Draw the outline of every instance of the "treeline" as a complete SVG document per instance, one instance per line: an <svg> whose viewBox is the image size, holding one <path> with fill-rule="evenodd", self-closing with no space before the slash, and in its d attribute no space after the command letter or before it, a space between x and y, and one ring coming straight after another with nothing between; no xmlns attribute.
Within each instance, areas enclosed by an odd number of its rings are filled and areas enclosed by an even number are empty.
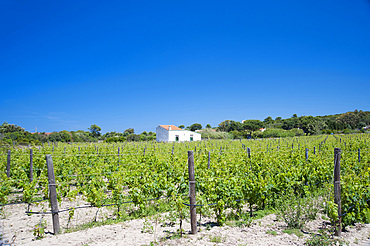
<svg viewBox="0 0 370 246"><path fill-rule="evenodd" d="M370 131L370 111L356 111L341 114L324 116L303 116L299 117L295 114L291 117L286 119L267 117L263 121L257 120L245 120L241 122L230 120L226 120L220 123L217 127L212 127L208 123L204 130L201 124L195 123L187 127L180 125L180 128L192 131L200 131L203 139L222 139L231 138L235 139L244 138L259 138L282 137L289 137L306 135L329 134L344 134ZM126 129L123 133L113 131L101 135L101 128L94 124L86 131L81 130L75 131L64 131L48 133L42 132L32 133L25 131L22 127L12 124L5 123L0 126L0 146L15 145L25 145L32 144L39 145L46 142L94 142L98 141L111 142L136 141L150 141L156 139L156 133L152 132L143 132L140 134L135 134L133 128Z"/></svg>
<svg viewBox="0 0 370 246"><path fill-rule="evenodd" d="M98 125L92 125L88 130L90 131L77 130L79 131L67 131L65 130L58 132L47 133L43 132L30 133L23 128L19 126L5 122L0 126L0 146L25 145L40 145L47 142L96 142L100 141L109 142L136 141L148 141L156 139L156 134L152 132L147 133L145 131L138 135L134 133L134 129L130 128L126 130L122 133L116 132L109 132L103 135L100 133L101 129Z"/></svg>
<svg viewBox="0 0 370 246"><path fill-rule="evenodd" d="M262 121L258 120L246 120L239 122L231 120L227 120L220 123L216 129L217 131L230 133L232 138L259 138L282 137L286 137L306 135L329 134L344 134L369 131L370 119L370 111L360 111L357 110L341 114L324 116L304 116L298 117L295 113L291 118L283 119L277 116L274 120L271 116L266 118Z"/></svg>

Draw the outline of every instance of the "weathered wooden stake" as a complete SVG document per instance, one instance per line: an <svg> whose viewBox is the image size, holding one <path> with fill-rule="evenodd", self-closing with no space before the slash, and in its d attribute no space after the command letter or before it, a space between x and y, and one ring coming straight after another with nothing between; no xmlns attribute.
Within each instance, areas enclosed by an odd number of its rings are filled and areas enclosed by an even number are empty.
<svg viewBox="0 0 370 246"><path fill-rule="evenodd" d="M341 149L339 148L335 148L334 151L334 201L338 206L338 217L339 215L338 221L338 225L336 226L335 235L340 237L341 235L342 228L341 223L342 220L341 215L342 214L341 207L341 197L340 178L340 169Z"/></svg>
<svg viewBox="0 0 370 246"><path fill-rule="evenodd" d="M314 147L313 154L316 154L316 147Z"/></svg>
<svg viewBox="0 0 370 246"><path fill-rule="evenodd" d="M189 188L190 208L190 214L191 230L191 234L196 234L197 232L197 225L196 210L196 206L194 206L196 203L196 198L195 181L195 177L194 160L194 156L193 151L188 151L188 163L189 183Z"/></svg>
<svg viewBox="0 0 370 246"><path fill-rule="evenodd" d="M305 157L307 161L308 159L308 151L309 151L307 147L305 150Z"/></svg>
<svg viewBox="0 0 370 246"><path fill-rule="evenodd" d="M210 169L210 150L208 153L208 169Z"/></svg>
<svg viewBox="0 0 370 246"><path fill-rule="evenodd" d="M248 146L247 150L248 158L250 158L251 150Z"/></svg>
<svg viewBox="0 0 370 246"><path fill-rule="evenodd" d="M30 182L34 181L33 180L33 149L30 149Z"/></svg>
<svg viewBox="0 0 370 246"><path fill-rule="evenodd" d="M11 152L12 151L8 150L7 161L7 177L10 177L10 170L11 156Z"/></svg>
<svg viewBox="0 0 370 246"><path fill-rule="evenodd" d="M52 157L49 153L49 155L46 155L47 169L48 173L49 193L51 208L52 214L53 228L54 234L59 234L60 230L59 217L58 210L58 206L56 188L55 177L53 165Z"/></svg>
<svg viewBox="0 0 370 246"><path fill-rule="evenodd" d="M360 149L358 149L358 161L360 164L361 160Z"/></svg>

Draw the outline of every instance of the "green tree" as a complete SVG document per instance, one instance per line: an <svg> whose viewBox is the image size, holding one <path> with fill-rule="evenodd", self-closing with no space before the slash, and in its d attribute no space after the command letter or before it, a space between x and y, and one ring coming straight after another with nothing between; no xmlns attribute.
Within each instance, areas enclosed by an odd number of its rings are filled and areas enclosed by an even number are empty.
<svg viewBox="0 0 370 246"><path fill-rule="evenodd" d="M127 136L133 134L134 134L134 129L133 128L129 128L124 131L124 135Z"/></svg>
<svg viewBox="0 0 370 246"><path fill-rule="evenodd" d="M346 126L350 129L355 129L359 127L359 123L361 118L365 115L364 112L356 110L353 112L349 112L342 114L337 118L337 122Z"/></svg>
<svg viewBox="0 0 370 246"><path fill-rule="evenodd" d="M91 125L89 129L88 127L88 129L91 133L93 136L94 137L99 137L101 135L100 130L101 132L101 128L95 124L93 125Z"/></svg>
<svg viewBox="0 0 370 246"><path fill-rule="evenodd" d="M252 131L256 131L263 127L263 125L264 125L262 121L258 120L245 120L243 124L243 129L245 130Z"/></svg>
<svg viewBox="0 0 370 246"><path fill-rule="evenodd" d="M212 128L210 124L207 124L206 127L207 129Z"/></svg>
<svg viewBox="0 0 370 246"><path fill-rule="evenodd" d="M184 125L180 125L179 128L184 129L186 127Z"/></svg>
<svg viewBox="0 0 370 246"><path fill-rule="evenodd" d="M0 127L0 133L4 133L17 132L23 132L25 131L24 128L21 127L13 124L9 124L6 122L4 122Z"/></svg>
<svg viewBox="0 0 370 246"><path fill-rule="evenodd" d="M226 120L222 122L218 125L218 130L224 132L228 132L231 120Z"/></svg>
<svg viewBox="0 0 370 246"><path fill-rule="evenodd" d="M268 117L264 119L264 122L267 124L273 123L274 121L271 116L268 116Z"/></svg>
<svg viewBox="0 0 370 246"><path fill-rule="evenodd" d="M195 123L191 125L190 128L191 131L200 130L202 129L202 125L198 123Z"/></svg>
<svg viewBox="0 0 370 246"><path fill-rule="evenodd" d="M268 116L270 117L265 118L263 122L266 124L264 124L265 126L270 128L272 126L270 125L274 123L274 119L273 121L272 117Z"/></svg>

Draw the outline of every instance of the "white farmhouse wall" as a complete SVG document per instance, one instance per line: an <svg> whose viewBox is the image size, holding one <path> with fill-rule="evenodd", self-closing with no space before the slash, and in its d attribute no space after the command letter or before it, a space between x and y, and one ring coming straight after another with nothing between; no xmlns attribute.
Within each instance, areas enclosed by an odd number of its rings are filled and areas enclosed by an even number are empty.
<svg viewBox="0 0 370 246"><path fill-rule="evenodd" d="M169 131L159 126L156 129L156 140L159 142L174 142L176 141L176 137L178 137L178 141L181 142L191 141L191 137L193 138L192 141L200 141L201 139L201 134L190 131L184 130L169 130Z"/></svg>
<svg viewBox="0 0 370 246"><path fill-rule="evenodd" d="M165 129L159 126L156 129L156 140L159 142L168 142L169 136L169 131L168 131Z"/></svg>

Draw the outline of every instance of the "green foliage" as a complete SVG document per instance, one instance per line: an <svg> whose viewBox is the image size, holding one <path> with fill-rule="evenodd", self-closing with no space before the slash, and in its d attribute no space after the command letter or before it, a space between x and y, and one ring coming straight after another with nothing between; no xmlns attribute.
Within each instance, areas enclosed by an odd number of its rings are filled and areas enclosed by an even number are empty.
<svg viewBox="0 0 370 246"><path fill-rule="evenodd" d="M192 131L201 130L202 129L202 125L198 123L196 123L192 124L189 128L191 132Z"/></svg>
<svg viewBox="0 0 370 246"><path fill-rule="evenodd" d="M118 137L110 137L104 140L104 142L110 143L117 142L123 142L127 140L127 138L122 136Z"/></svg>
<svg viewBox="0 0 370 246"><path fill-rule="evenodd" d="M231 138L231 135L229 133L223 132L217 132L212 129L205 129L201 131L201 135L202 139L227 139Z"/></svg>
<svg viewBox="0 0 370 246"><path fill-rule="evenodd" d="M129 128L125 130L123 134L125 135L123 136L126 136L134 134L134 129L133 128Z"/></svg>
<svg viewBox="0 0 370 246"><path fill-rule="evenodd" d="M170 144L150 142L140 143L135 142L118 144L108 143L91 143L82 145L62 143L51 145L45 144L44 148L34 148L34 183L29 183L29 152L26 148L12 149L11 178L7 178L5 172L1 172L0 203L7 203L10 190L23 189L23 198L29 201L35 200L39 190L45 199L48 195L47 171L45 167L45 154L53 154L53 159L59 199L66 197L72 199L82 193L90 204L98 207L113 203L118 216L134 216L139 217L167 210L173 212L173 221L182 221L187 218L189 209L182 204L188 202L187 150L198 148L195 153L197 204L213 204L201 207L202 214L216 218L220 225L227 223L231 213L236 215L237 222L241 226L247 226L251 218L257 217L266 204L281 210L282 215L291 215L292 221L286 223L294 227L299 227L306 221L316 217L316 206L309 197L313 197L313 191L324 189L327 193L331 193L333 169L333 147L342 147L342 174L341 179L343 220L344 226L359 222L369 221L369 208L370 190L369 186L370 160L367 154L370 137L364 133L356 135L298 137L281 139L242 140L238 141L226 140L212 140L208 141ZM329 196L327 204L332 207L327 209L329 216L335 220L338 216L335 205L328 203L334 200ZM6 170L6 152L0 156L0 169ZM309 148L309 160L305 159L304 148ZM362 151L361 162L357 160L359 147ZM251 148L251 157L247 155L246 146ZM130 201L135 201L128 209L125 204ZM210 169L208 169L208 152L210 152ZM147 200L166 196L164 200ZM117 147L122 149L118 157ZM313 147L316 147L316 154L313 154ZM249 212L243 208L248 205ZM152 133L143 133L144 137ZM298 206L299 210L291 211ZM196 207L199 214L200 207ZM38 191L35 187L41 187Z"/></svg>
<svg viewBox="0 0 370 246"><path fill-rule="evenodd" d="M91 132L91 133L93 136L94 137L99 137L101 135L100 130L101 132L101 128L95 124L94 124L90 126L91 127L87 129Z"/></svg>
<svg viewBox="0 0 370 246"><path fill-rule="evenodd" d="M334 237L332 233L331 233L327 230L320 230L321 235L320 233L319 235L313 234L305 241L305 245L310 246L329 246L336 245L340 246L345 245L349 245L349 243L343 239L336 237Z"/></svg>
<svg viewBox="0 0 370 246"><path fill-rule="evenodd" d="M34 226L33 230L33 234L36 238L38 240L44 238L45 236L46 222L42 217L40 221L40 222Z"/></svg>
<svg viewBox="0 0 370 246"><path fill-rule="evenodd" d="M275 231L269 230L265 233L268 234L270 234L276 236L277 234L277 232Z"/></svg>
<svg viewBox="0 0 370 246"><path fill-rule="evenodd" d="M304 134L303 130L295 128L288 130L273 128L267 128L264 132L258 131L252 132L252 138L282 138L286 137L303 136Z"/></svg>
<svg viewBox="0 0 370 246"><path fill-rule="evenodd" d="M317 212L319 211L319 206L315 199L311 197L302 198L300 194L299 196L293 189L289 189L285 194L281 195L281 198L277 200L276 207L276 214L278 219L284 221L287 225L288 228L294 228L301 229L306 222L312 220L316 219Z"/></svg>
<svg viewBox="0 0 370 246"><path fill-rule="evenodd" d="M24 128L21 127L13 124L9 124L6 122L4 122L0 127L0 133L6 134L4 133L19 132L23 133L25 132Z"/></svg>
<svg viewBox="0 0 370 246"><path fill-rule="evenodd" d="M250 132L259 130L259 129L264 127L264 123L262 121L256 120L245 120L243 123L243 127L242 125L243 130L245 130L250 131Z"/></svg>
<svg viewBox="0 0 370 246"><path fill-rule="evenodd" d="M221 237L223 236L216 235L212 235L209 237L210 241L210 242L217 243L221 243L225 241L225 238Z"/></svg>

